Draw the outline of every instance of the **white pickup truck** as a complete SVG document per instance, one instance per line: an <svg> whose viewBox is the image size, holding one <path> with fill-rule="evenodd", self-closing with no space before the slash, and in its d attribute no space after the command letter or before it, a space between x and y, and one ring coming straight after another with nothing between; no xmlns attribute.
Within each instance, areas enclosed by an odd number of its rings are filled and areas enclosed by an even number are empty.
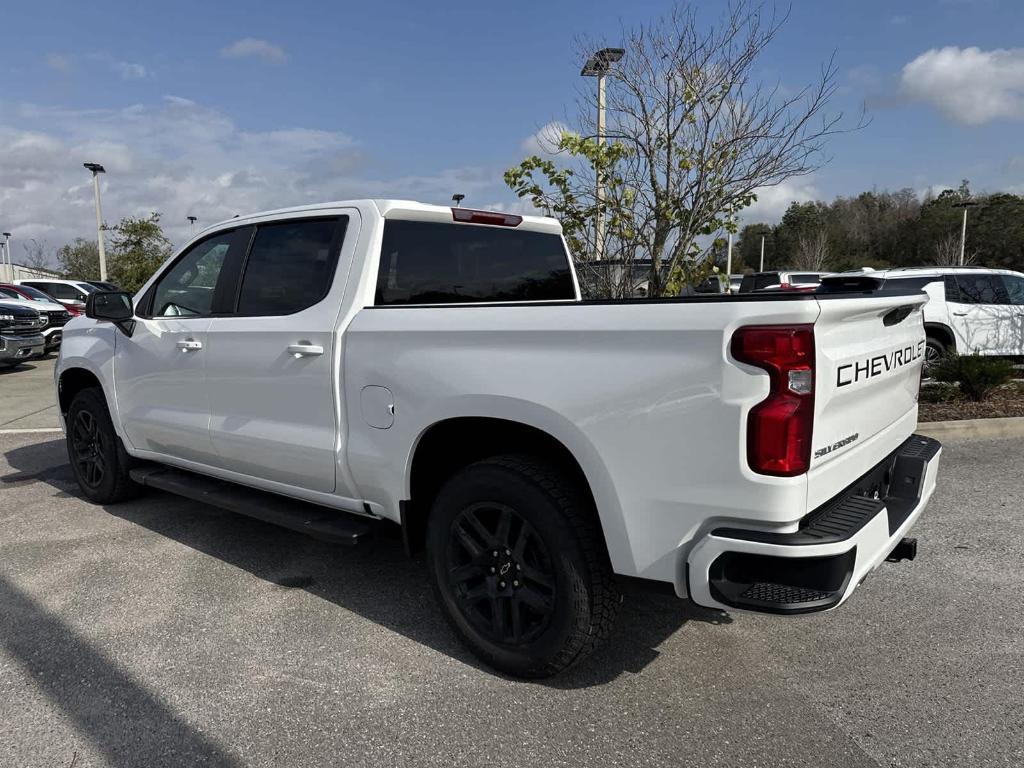
<svg viewBox="0 0 1024 768"><path fill-rule="evenodd" d="M163 489L335 541L353 542L392 521L412 553L423 548L442 611L472 651L494 667L521 676L549 676L584 656L610 632L619 602L615 574L669 583L679 595L710 608L796 614L835 608L885 559L912 559L916 542L904 538L934 491L940 448L936 441L914 435L924 342L921 291L882 292L871 277L826 279L817 292L698 296L668 300L584 301L556 220L387 200L358 200L241 216L200 232L135 295L94 292L85 315L68 323L55 375L71 465L85 496L102 505L122 500L144 485Z"/></svg>

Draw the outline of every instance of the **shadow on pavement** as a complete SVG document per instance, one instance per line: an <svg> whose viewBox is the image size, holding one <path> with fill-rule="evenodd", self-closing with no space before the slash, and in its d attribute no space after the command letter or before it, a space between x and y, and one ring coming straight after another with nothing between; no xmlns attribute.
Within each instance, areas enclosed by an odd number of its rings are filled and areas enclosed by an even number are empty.
<svg viewBox="0 0 1024 768"><path fill-rule="evenodd" d="M138 499L104 508L109 513L234 566L282 588L300 588L426 646L488 672L459 643L437 608L424 564L406 557L394 526L382 526L382 534L352 548L329 544L252 519L166 494L150 492ZM570 689L604 684L625 672L638 672L658 656L657 646L689 622L730 623L728 614L701 608L628 580L623 583L624 603L613 635L593 656L569 671L544 683L552 687ZM5 459L16 472L0 478L0 490L6 484L42 480L65 494L75 486L61 439L10 449Z"/></svg>
<svg viewBox="0 0 1024 768"><path fill-rule="evenodd" d="M0 642L5 650L35 682L36 686L70 718L114 766L163 765L167 764L228 766L238 764L230 755L180 719L153 695L59 619L0 576L0 609L4 618L0 623Z"/></svg>
<svg viewBox="0 0 1024 768"><path fill-rule="evenodd" d="M4 364L0 366L0 376L8 375L35 369L37 366L24 362L20 362L13 365Z"/></svg>

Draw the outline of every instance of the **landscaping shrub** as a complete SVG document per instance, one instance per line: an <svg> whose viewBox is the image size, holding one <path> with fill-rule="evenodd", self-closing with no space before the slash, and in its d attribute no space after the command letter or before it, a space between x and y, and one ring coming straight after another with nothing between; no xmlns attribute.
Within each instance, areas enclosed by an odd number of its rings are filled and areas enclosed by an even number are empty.
<svg viewBox="0 0 1024 768"><path fill-rule="evenodd" d="M997 389L1011 380L1015 372L1014 366L1007 360L976 355L962 356L954 354L949 354L936 363L929 372L932 378L940 382L955 383L967 398L976 402L984 401Z"/></svg>
<svg viewBox="0 0 1024 768"><path fill-rule="evenodd" d="M930 382L921 386L919 398L919 402L925 404L937 404L953 402L963 399L963 396L956 384L941 382Z"/></svg>

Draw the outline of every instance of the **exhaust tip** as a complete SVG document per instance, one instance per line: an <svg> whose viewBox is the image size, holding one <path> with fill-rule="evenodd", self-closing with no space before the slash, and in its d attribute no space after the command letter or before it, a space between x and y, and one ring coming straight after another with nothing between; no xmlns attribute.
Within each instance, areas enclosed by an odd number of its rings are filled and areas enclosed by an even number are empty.
<svg viewBox="0 0 1024 768"><path fill-rule="evenodd" d="M917 552L917 538L904 537L895 547L886 558L888 562L899 562L904 560L911 561L915 559Z"/></svg>

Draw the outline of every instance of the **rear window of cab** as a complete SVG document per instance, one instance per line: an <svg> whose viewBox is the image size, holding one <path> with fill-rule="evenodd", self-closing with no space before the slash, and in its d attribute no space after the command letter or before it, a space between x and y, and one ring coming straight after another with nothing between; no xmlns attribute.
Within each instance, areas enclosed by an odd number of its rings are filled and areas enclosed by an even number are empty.
<svg viewBox="0 0 1024 768"><path fill-rule="evenodd" d="M502 227L396 220L387 220L385 224L375 300L377 306L423 304L575 300L575 291L566 250L561 237L556 234Z"/></svg>

